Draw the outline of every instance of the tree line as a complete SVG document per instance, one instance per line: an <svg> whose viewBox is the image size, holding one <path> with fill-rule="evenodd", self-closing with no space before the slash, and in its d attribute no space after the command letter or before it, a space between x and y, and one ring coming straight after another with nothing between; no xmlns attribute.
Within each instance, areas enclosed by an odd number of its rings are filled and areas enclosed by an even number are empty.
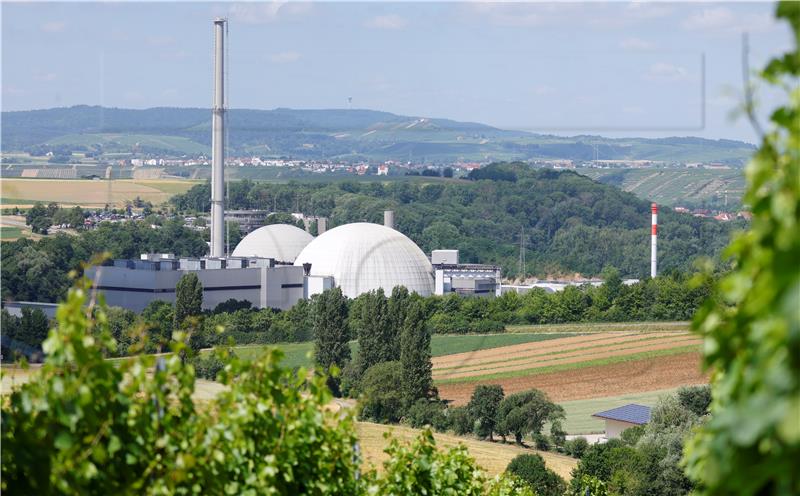
<svg viewBox="0 0 800 496"><path fill-rule="evenodd" d="M505 277L540 276L581 273L585 276L599 275L606 266L616 266L624 277L643 278L649 274L650 204L612 186L600 184L573 172L532 168L524 163L491 165L475 171L471 180L449 180L369 182L350 181L269 183L246 180L230 182L229 207L240 209L266 209L277 212L300 212L329 218L329 228L351 222L381 222L383 210L395 210L397 229L412 239L427 253L434 249L458 248L462 262L499 264ZM746 226L742 221L727 223L693 217L662 207L659 218L659 263L662 273L692 271L694 259L702 256L716 257L728 241L731 231ZM205 212L209 209L210 184L195 185L185 194L173 196L170 204L179 212ZM520 241L524 236L527 262L522 275L518 269Z"/></svg>
<svg viewBox="0 0 800 496"><path fill-rule="evenodd" d="M698 282L678 274L649 279L628 285L624 284L616 270L608 269L603 273L607 280L599 286L569 286L562 291L551 292L538 288L523 294L508 292L499 297L466 297L455 294L425 297L409 293L405 288L397 287L387 296L382 290L366 293L354 299L341 298L342 324L342 339L357 340L364 356L357 356L360 374L376 362L397 361L400 357L400 336L407 305L413 302L419 306L421 325L433 334L480 334L505 332L507 325L595 322L672 321L689 320L710 293L710 288L718 276L712 275ZM201 304L193 314L197 319L191 339L192 348L199 349L229 344L246 345L310 341L315 338L314 325L321 297L299 301L288 310L255 309L249 301L228 300L207 311L201 311ZM129 347L151 353L164 349L175 330L179 330L184 319L178 316L177 304L155 299L140 314L118 307L110 307L107 312L113 334L118 343L116 354L121 357L130 354ZM21 319L8 315L3 309L3 317L10 330L3 342L7 357L13 356L5 343L17 343L29 358L38 356L48 324L40 310L29 310L29 315L37 315L38 326L23 325Z"/></svg>

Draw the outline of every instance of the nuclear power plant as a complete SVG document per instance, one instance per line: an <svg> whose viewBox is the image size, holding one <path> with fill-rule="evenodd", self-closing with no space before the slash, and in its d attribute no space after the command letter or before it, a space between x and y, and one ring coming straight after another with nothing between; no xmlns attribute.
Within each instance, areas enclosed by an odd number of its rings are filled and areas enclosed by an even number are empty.
<svg viewBox="0 0 800 496"><path fill-rule="evenodd" d="M182 276L196 272L203 286L203 307L208 310L230 299L249 301L256 308L288 309L301 299L311 297L333 287L339 287L345 296L353 298L378 288L389 294L398 285L422 296L456 294L467 296L499 296L506 291L524 292L537 286L552 291L560 289L557 285L501 286L501 269L495 265L460 263L458 249L433 250L430 259L411 239L395 228L395 211L384 211L384 225L362 222L340 225L328 230L327 218L317 217L318 237L292 225L276 224L261 227L251 232L228 254L224 242L225 211L224 206L224 176L226 100L224 96L226 19L213 19L214 51L212 122L212 161L210 254L203 258L182 258L167 254L143 254L138 260L120 259L87 269L86 274L104 294L107 304L140 312L153 300L175 301L175 287ZM657 206L652 204L652 249L651 276L656 276L656 242Z"/></svg>

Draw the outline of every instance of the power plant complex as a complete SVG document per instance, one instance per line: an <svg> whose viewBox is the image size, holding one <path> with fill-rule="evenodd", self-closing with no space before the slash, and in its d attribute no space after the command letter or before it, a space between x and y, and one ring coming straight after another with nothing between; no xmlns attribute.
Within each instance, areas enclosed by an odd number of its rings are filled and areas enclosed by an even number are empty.
<svg viewBox="0 0 800 496"><path fill-rule="evenodd" d="M104 293L107 304L140 312L153 300L174 301L176 284L187 273L197 274L203 286L203 305L207 310L230 299L249 301L256 308L288 309L301 299L308 298L334 287L339 287L345 296L353 298L370 291L381 289L388 293L397 285L424 296L454 293L467 296L499 296L506 290L519 291L531 287L501 286L500 266L459 263L458 249L434 250L429 257L409 238L395 229L394 211L385 211L383 225L361 222L343 225L327 230L327 219L318 219L318 237L292 225L274 224L258 228L243 238L230 254L225 253L224 234L225 213L224 200L225 117L226 113L224 51L227 20L218 18L213 20L214 52L212 123L212 162L210 252L206 258L181 258L168 254L143 254L139 260L124 259L109 261L104 266L88 268L86 275L94 282L94 287ZM656 205L652 205L652 277L656 272Z"/></svg>

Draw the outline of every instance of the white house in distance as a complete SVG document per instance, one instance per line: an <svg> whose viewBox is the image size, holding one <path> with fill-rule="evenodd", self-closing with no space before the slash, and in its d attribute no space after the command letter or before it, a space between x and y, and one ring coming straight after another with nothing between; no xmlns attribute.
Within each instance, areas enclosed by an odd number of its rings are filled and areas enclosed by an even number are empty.
<svg viewBox="0 0 800 496"><path fill-rule="evenodd" d="M647 424L650 419L651 411L650 407L636 404L629 404L617 408L593 414L592 417L600 418L605 420L605 435L606 439L618 439L623 431L631 427Z"/></svg>

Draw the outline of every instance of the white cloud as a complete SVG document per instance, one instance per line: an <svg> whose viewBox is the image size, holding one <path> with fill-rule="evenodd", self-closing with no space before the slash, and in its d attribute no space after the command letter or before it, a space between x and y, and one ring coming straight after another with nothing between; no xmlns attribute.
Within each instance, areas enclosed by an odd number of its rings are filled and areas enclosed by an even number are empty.
<svg viewBox="0 0 800 496"><path fill-rule="evenodd" d="M735 17L732 11L725 7L715 7L713 8L706 8L692 14L682 22L682 26L686 29L693 30L702 30L717 29L721 27L728 28L734 21Z"/></svg>
<svg viewBox="0 0 800 496"><path fill-rule="evenodd" d="M407 23L406 19L398 15L392 14L388 15L377 16L370 19L365 22L365 26L371 28L376 29L397 30L406 27Z"/></svg>
<svg viewBox="0 0 800 496"><path fill-rule="evenodd" d="M286 51L284 52L276 53L269 56L271 61L277 63L289 63L297 61L301 58L301 54L297 52L293 51Z"/></svg>
<svg viewBox="0 0 800 496"><path fill-rule="evenodd" d="M733 33L738 32L756 32L768 30L775 26L775 22L769 12L755 13L737 13L726 7L711 7L694 12L680 23L685 30L697 30L711 32Z"/></svg>
<svg viewBox="0 0 800 496"><path fill-rule="evenodd" d="M654 44L648 41L638 38L634 37L630 37L625 39L620 42L620 47L625 50L634 51L646 51L650 50L654 48Z"/></svg>
<svg viewBox="0 0 800 496"><path fill-rule="evenodd" d="M537 85L532 88L533 93L539 96L544 96L549 95L555 92L555 89L550 86L541 84L543 85Z"/></svg>
<svg viewBox="0 0 800 496"><path fill-rule="evenodd" d="M51 21L43 23L40 27L41 31L49 33L56 33L64 31L65 27L66 27L66 23L61 21Z"/></svg>
<svg viewBox="0 0 800 496"><path fill-rule="evenodd" d="M659 62L651 65L643 77L648 80L652 81L673 82L686 80L689 76L688 70L683 67L663 62Z"/></svg>
<svg viewBox="0 0 800 496"><path fill-rule="evenodd" d="M274 22L281 17L304 14L310 11L312 7L310 2L297 1L273 0L264 2L240 3L233 4L228 10L228 15L233 21L249 24L266 24Z"/></svg>

